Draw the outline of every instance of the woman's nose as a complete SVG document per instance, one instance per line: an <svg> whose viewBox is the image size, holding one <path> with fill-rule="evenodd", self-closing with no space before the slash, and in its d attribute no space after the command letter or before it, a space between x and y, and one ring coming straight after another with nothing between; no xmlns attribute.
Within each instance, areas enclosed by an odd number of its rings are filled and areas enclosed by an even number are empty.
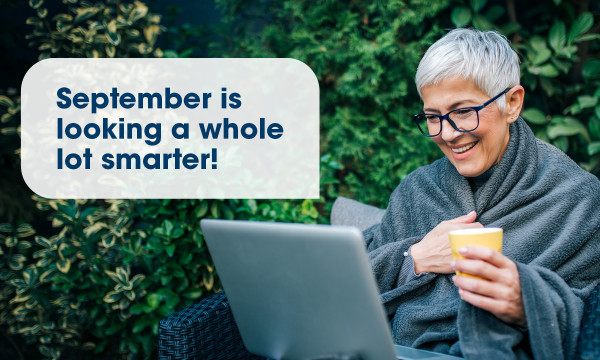
<svg viewBox="0 0 600 360"><path fill-rule="evenodd" d="M454 140L459 137L462 133L453 128L453 127L447 120L443 120L442 127L441 136L444 141L449 142L453 141Z"/></svg>

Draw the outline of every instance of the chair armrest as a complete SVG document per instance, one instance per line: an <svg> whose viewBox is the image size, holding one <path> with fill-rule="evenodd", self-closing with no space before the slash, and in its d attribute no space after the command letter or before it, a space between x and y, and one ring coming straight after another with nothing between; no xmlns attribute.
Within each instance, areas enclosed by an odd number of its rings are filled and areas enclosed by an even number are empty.
<svg viewBox="0 0 600 360"><path fill-rule="evenodd" d="M225 293L222 291L207 298L160 321L159 326L158 345L159 359L204 359L208 360L227 359L264 359L248 352L244 346L230 309Z"/></svg>
<svg viewBox="0 0 600 360"><path fill-rule="evenodd" d="M350 199L342 197L338 197L334 203L332 208L330 221L331 225L352 226L356 227L360 230L363 231L375 224L380 223L385 210Z"/></svg>
<svg viewBox="0 0 600 360"><path fill-rule="evenodd" d="M582 320L582 325L580 331L578 347L578 354L581 359L600 359L600 284L592 292L585 302L584 312Z"/></svg>

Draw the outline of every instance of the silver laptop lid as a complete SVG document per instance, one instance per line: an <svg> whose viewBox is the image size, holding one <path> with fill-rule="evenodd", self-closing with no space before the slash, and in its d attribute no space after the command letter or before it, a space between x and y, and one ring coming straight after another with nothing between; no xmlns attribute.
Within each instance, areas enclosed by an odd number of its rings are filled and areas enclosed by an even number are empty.
<svg viewBox="0 0 600 360"><path fill-rule="evenodd" d="M306 359L340 355L356 355L363 359L396 359L391 335L366 253L361 232L353 228L315 225L213 220L201 220L201 227L245 345L250 352L263 356L278 359Z"/></svg>

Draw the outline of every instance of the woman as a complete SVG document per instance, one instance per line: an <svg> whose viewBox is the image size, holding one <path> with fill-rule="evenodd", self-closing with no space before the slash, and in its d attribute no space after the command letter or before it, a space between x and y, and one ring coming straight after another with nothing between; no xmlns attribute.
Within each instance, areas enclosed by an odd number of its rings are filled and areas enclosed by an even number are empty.
<svg viewBox="0 0 600 360"><path fill-rule="evenodd" d="M505 38L496 32L484 32L468 29L455 29L431 46L419 64L416 76L416 84L423 101L423 113L414 117L423 134L437 143L445 157L408 175L393 192L382 223L365 231L366 243L387 313L391 317L394 339L399 344L473 358L529 358L550 359L571 358L575 351L584 299L600 281L600 181L580 168L558 149L537 139L519 115L523 105L524 89L519 84L519 60ZM481 247L462 248L463 260L452 261L448 238L449 230L483 226L504 228L503 254ZM453 275L455 270L479 276L483 279Z"/></svg>

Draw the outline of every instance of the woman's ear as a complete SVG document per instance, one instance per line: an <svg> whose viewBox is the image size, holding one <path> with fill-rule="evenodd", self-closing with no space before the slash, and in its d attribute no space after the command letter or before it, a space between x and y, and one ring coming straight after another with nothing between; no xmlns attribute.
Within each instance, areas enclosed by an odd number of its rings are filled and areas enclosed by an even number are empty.
<svg viewBox="0 0 600 360"><path fill-rule="evenodd" d="M507 123L512 123L516 121L522 109L524 98L524 88L520 85L515 85L506 95L506 104L505 109L506 119Z"/></svg>

